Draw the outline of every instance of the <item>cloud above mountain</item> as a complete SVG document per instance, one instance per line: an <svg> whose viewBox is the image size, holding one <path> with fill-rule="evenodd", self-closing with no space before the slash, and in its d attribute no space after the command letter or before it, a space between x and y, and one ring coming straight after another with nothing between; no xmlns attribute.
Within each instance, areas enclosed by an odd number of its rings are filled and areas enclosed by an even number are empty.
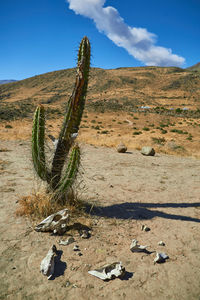
<svg viewBox="0 0 200 300"><path fill-rule="evenodd" d="M126 24L123 19L115 8L111 6L104 6L106 0L66 0L69 4L69 9L73 10L77 14L87 17L93 20L95 24L98 31L104 34L112 41L118 46L123 48L131 55L136 59L142 62L148 66L182 66L186 60L182 57L172 53L172 50L167 48L156 45L156 40L157 36L153 33L148 32L148 30L144 28L131 27Z"/></svg>

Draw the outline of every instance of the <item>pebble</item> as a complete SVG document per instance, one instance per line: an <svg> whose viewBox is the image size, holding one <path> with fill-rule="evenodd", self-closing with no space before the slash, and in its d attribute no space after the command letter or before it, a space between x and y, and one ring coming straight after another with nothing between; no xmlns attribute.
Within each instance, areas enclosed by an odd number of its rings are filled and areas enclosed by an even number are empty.
<svg viewBox="0 0 200 300"><path fill-rule="evenodd" d="M76 245L73 247L73 251L80 251L80 250L78 245Z"/></svg>
<svg viewBox="0 0 200 300"><path fill-rule="evenodd" d="M165 243L163 241L159 241L158 244L160 246L165 246Z"/></svg>
<svg viewBox="0 0 200 300"><path fill-rule="evenodd" d="M141 228L142 231L146 231L147 232L151 230L150 227L146 226L147 225L142 225Z"/></svg>

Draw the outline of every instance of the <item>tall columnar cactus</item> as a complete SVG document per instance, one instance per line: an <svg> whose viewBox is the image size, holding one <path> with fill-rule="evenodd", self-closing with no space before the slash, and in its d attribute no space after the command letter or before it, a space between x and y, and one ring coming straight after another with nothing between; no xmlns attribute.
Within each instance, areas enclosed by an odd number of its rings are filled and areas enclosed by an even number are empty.
<svg viewBox="0 0 200 300"><path fill-rule="evenodd" d="M80 150L78 145L76 145L72 148L74 139L74 135L78 132L84 108L87 90L90 65L90 43L87 37L84 37L81 42L79 47L77 68L76 79L74 89L68 101L63 123L54 154L51 169L46 165L45 154L45 145L44 141L45 137L45 114L44 107L40 105L36 108L33 125L32 136L32 155L34 167L39 177L47 182L51 190L60 198L72 185L76 177L78 170L80 159ZM67 160L68 164L65 171L63 169L64 165ZM72 149L69 158L68 157L71 147Z"/></svg>

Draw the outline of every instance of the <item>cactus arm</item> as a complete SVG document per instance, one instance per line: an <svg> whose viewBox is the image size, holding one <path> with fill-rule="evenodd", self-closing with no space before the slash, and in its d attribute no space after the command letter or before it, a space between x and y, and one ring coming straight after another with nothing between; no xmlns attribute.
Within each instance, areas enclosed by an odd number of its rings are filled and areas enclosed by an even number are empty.
<svg viewBox="0 0 200 300"><path fill-rule="evenodd" d="M45 164L45 155L44 146L45 126L45 114L44 107L40 105L36 109L34 116L33 126L32 133L32 154L33 164L36 171L38 175L42 180L46 180L47 176L47 174Z"/></svg>
<svg viewBox="0 0 200 300"><path fill-rule="evenodd" d="M61 180L57 189L56 188L56 193L59 197L59 195L63 195L73 184L75 180L77 175L80 162L80 149L78 145L77 145L72 149L71 153L65 174Z"/></svg>
<svg viewBox="0 0 200 300"><path fill-rule="evenodd" d="M76 78L75 86L72 94L68 102L66 112L63 123L57 146L53 160L51 176L52 180L51 185L53 190L57 189L61 176L61 174L65 160L69 152L71 146L73 142L71 136L73 133L78 131L84 107L87 90L89 74L90 62L90 44L88 38L84 37L81 42L79 49L78 58L78 62Z"/></svg>

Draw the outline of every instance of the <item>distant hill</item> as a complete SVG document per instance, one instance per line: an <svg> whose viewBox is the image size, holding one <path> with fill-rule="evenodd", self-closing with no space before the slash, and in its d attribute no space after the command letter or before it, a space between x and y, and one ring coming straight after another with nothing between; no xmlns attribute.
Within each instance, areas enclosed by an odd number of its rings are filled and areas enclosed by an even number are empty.
<svg viewBox="0 0 200 300"><path fill-rule="evenodd" d="M187 70L194 71L200 71L200 62L188 68L187 69Z"/></svg>
<svg viewBox="0 0 200 300"><path fill-rule="evenodd" d="M17 81L15 80L0 80L0 84L5 84Z"/></svg>
<svg viewBox="0 0 200 300"><path fill-rule="evenodd" d="M178 108L189 108L189 110L200 108L200 72L192 72L188 70L175 67L129 67L127 68L109 69L91 68L89 84L86 103L86 109L92 109L96 111L118 111L116 110L133 111L149 107L151 109L160 108L159 113L166 109L172 113L172 110ZM72 92L75 80L76 70L72 68L47 73L7 84L0 84L0 101L1 105L0 114L0 118L6 119L21 118L28 116L32 116L32 113L38 103L42 103L47 107L49 112L54 110L54 113L62 114L66 104Z"/></svg>

